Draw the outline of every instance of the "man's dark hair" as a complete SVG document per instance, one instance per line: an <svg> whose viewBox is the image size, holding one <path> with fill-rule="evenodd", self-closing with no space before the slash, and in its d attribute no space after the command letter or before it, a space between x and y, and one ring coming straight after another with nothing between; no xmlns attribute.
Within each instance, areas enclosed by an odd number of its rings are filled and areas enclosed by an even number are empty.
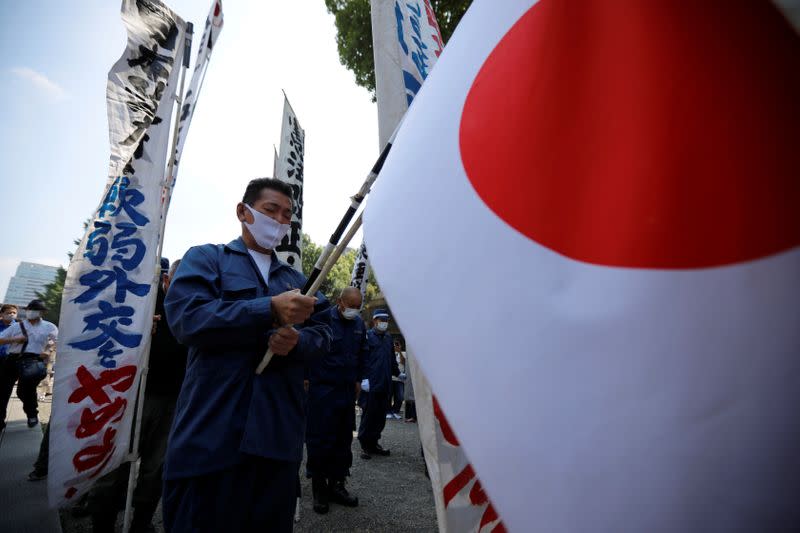
<svg viewBox="0 0 800 533"><path fill-rule="evenodd" d="M3 304L0 308L0 313L4 313L12 309L14 310L18 310L17 306L13 304Z"/></svg>
<svg viewBox="0 0 800 533"><path fill-rule="evenodd" d="M259 198L262 190L265 189L272 189L285 195L292 199L292 190L289 185L275 178L257 178L250 181L248 184L242 199L242 202L252 206L255 201Z"/></svg>

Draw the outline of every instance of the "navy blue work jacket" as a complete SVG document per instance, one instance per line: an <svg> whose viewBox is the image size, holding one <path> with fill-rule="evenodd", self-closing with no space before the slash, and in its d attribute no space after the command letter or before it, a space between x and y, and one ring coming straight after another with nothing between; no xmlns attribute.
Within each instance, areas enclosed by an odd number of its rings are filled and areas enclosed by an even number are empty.
<svg viewBox="0 0 800 533"><path fill-rule="evenodd" d="M165 309L169 325L177 340L189 348L185 379L178 399L164 467L164 479L192 477L228 468L240 462L244 453L272 459L301 462L305 416L303 381L306 365L316 363L330 349L330 328L326 325L328 303L320 293L315 316L298 328L300 336L297 346L285 357L275 356L262 375L255 375L255 369L267 349L268 339L274 330L270 297L304 285L305 277L273 256L268 280L264 280L240 237L226 245L204 245L190 249L183 258L165 298Z"/></svg>
<svg viewBox="0 0 800 533"><path fill-rule="evenodd" d="M309 379L311 383L322 384L352 384L363 379L365 368L364 362L368 352L366 340L366 327L361 317L356 317L352 320L348 320L342 317L336 305L329 308L329 325L331 329L331 349L322 359L321 364L309 368Z"/></svg>
<svg viewBox="0 0 800 533"><path fill-rule="evenodd" d="M392 336L388 332L380 333L373 328L367 331L367 342L369 354L366 361L367 367L366 376L369 380L370 393L375 392L382 392L389 391L391 386L391 379L392 375L399 375L399 370L395 355Z"/></svg>

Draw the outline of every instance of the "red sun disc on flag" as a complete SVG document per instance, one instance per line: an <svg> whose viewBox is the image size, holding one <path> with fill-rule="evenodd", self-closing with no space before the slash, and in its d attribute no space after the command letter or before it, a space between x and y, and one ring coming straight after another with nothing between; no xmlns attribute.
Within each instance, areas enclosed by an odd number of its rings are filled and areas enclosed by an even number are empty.
<svg viewBox="0 0 800 533"><path fill-rule="evenodd" d="M466 99L460 127L460 152L467 176L480 197L499 218L534 241L568 257L584 262L617 267L685 269L719 266L765 257L800 245L800 156L800 38L770 2L586 1L542 0L529 9L502 39L483 64Z"/></svg>

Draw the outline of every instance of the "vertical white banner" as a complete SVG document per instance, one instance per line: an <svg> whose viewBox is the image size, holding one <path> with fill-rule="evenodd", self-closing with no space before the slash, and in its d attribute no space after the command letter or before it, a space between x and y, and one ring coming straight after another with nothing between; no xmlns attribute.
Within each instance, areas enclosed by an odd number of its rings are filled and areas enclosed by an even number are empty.
<svg viewBox="0 0 800 533"><path fill-rule="evenodd" d="M355 260L351 278L350 286L358 288L361 293L363 302L365 298L368 281L369 271L368 253L367 252L366 246L363 242L359 249Z"/></svg>
<svg viewBox="0 0 800 533"><path fill-rule="evenodd" d="M224 23L221 0L213 0L209 14L206 20L203 33L200 40L194 69L190 84L183 99L178 126L178 134L174 157L174 164L171 177L168 175L166 199L164 209L168 209L176 181L183 150L186 141L187 135L196 107L200 91L202 87L212 52ZM188 57L184 59L188 62Z"/></svg>
<svg viewBox="0 0 800 533"><path fill-rule="evenodd" d="M161 214L161 200L175 92L184 49L185 22L159 0L123 0L121 13L128 35L127 49L110 70L106 89L111 150L109 175L102 198L68 270L61 312L57 370L55 375L48 482L49 501L52 507L72 503L100 477L118 466L128 453L140 363L148 346L153 317Z"/></svg>
<svg viewBox="0 0 800 533"><path fill-rule="evenodd" d="M287 98L285 98L281 134L280 152L277 161L275 177L291 186L292 191L293 207L291 229L281 242L275 249L280 260L285 262L302 273L301 249L302 243L302 224L305 134Z"/></svg>
<svg viewBox="0 0 800 533"><path fill-rule="evenodd" d="M371 0L371 12L379 128L379 149L383 148L410 105L443 49L443 41L430 0Z"/></svg>

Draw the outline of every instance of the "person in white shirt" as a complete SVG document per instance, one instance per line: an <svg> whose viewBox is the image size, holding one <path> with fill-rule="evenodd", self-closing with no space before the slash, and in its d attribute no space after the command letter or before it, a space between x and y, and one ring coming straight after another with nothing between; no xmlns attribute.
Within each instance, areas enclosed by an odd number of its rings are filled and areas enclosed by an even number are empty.
<svg viewBox="0 0 800 533"><path fill-rule="evenodd" d="M42 354L51 340L56 341L59 332L55 325L42 319L42 315L47 309L42 300L34 299L24 309L26 319L14 323L0 333L0 345L8 345L8 357L0 371L0 408L4 414L3 419L5 424L8 403L15 383L17 383L17 395L23 403L23 409L26 414L28 427L35 427L38 423L38 403L36 389L39 383L46 375L46 366L42 360Z"/></svg>

